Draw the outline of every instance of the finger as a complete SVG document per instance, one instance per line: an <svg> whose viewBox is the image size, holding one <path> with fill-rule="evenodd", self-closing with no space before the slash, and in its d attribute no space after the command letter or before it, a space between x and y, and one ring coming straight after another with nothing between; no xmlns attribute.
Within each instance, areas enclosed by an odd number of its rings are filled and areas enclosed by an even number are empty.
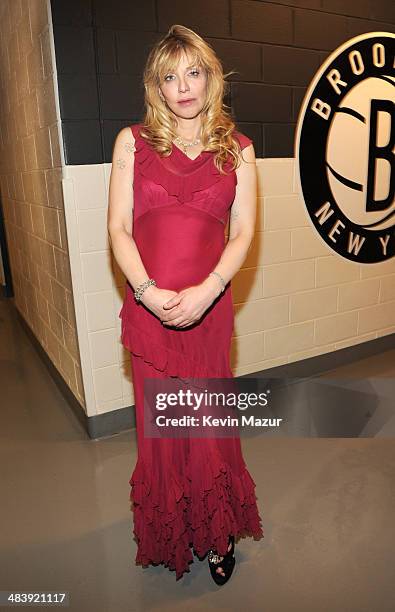
<svg viewBox="0 0 395 612"><path fill-rule="evenodd" d="M181 301L181 297L177 296L175 296L168 301L163 304L163 308L166 309L170 309L174 307L175 306L179 305L180 301Z"/></svg>
<svg viewBox="0 0 395 612"><path fill-rule="evenodd" d="M191 325L192 323L192 321L188 321L183 324L178 325L178 327L187 327Z"/></svg>
<svg viewBox="0 0 395 612"><path fill-rule="evenodd" d="M168 320L164 321L165 326L166 325L176 326L178 327L180 323L184 322L182 321L184 320L179 317L177 318L172 320Z"/></svg>
<svg viewBox="0 0 395 612"><path fill-rule="evenodd" d="M192 324L195 321L188 319L184 319L176 326L181 327L186 327Z"/></svg>
<svg viewBox="0 0 395 612"><path fill-rule="evenodd" d="M166 315L166 319L163 320L166 320L168 322L172 322L172 324L175 320L182 321L180 320L185 320L185 315L181 314L180 309L175 309L171 311ZM184 317L183 319L181 318Z"/></svg>

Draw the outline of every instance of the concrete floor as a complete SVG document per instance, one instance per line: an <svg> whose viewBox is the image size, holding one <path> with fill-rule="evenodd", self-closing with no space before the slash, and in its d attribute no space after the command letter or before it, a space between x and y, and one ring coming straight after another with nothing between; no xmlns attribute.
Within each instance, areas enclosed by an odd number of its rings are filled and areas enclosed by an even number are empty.
<svg viewBox="0 0 395 612"><path fill-rule="evenodd" d="M129 480L136 458L135 431L97 441L90 440L64 400L19 324L11 304L3 299L0 303L1 462L2 481L0 590L69 591L70 597L69 610L85 612L240 610L278 612L389 612L395 609L393 585L395 553L395 446L392 438L315 438L251 437L243 440L244 456L257 486L257 494L266 536L259 543L247 538L236 545L236 566L231 581L223 587L217 587L210 578L206 561L190 564L191 572L176 582L174 573L161 566L143 569L134 565L136 546L131 534L131 515L129 507ZM395 376L395 353L388 351L337 370L335 377Z"/></svg>

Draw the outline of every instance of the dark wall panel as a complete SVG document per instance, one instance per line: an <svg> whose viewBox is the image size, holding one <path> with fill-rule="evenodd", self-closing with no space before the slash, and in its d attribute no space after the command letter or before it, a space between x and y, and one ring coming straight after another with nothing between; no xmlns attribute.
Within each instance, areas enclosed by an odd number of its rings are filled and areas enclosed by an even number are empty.
<svg viewBox="0 0 395 612"><path fill-rule="evenodd" d="M202 0L186 2L185 0L157 0L158 14L158 25L159 31L166 32L172 24L181 24L197 31L205 36L220 37L230 37L231 33L230 8L228 0Z"/></svg>
<svg viewBox="0 0 395 612"><path fill-rule="evenodd" d="M263 42L288 45L292 44L293 30L292 26L293 10L286 6L278 6L271 3L261 2L257 2L254 0L232 0L232 34L235 39L250 41Z"/></svg>
<svg viewBox="0 0 395 612"><path fill-rule="evenodd" d="M145 62L150 49L173 24L182 24L195 30L211 44L222 61L225 72L236 71L228 79L229 91L225 101L231 108L239 129L253 139L257 157L292 157L296 120L306 89L315 72L328 54L342 42L361 33L379 30L395 32L395 0L273 0L269 2L258 0L200 0L196 2L181 0L147 0L143 3L129 0L51 0L62 124L66 151L66 164L87 164L111 162L113 139L123 126L141 120L144 109L142 75Z"/></svg>

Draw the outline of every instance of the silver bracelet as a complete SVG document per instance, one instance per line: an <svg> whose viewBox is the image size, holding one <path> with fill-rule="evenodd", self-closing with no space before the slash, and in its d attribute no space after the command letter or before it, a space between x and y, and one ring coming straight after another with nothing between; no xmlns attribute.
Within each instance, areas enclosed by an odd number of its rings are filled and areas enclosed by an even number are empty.
<svg viewBox="0 0 395 612"><path fill-rule="evenodd" d="M156 281L153 279L148 279L148 280L144 282L139 285L134 293L134 295L136 302L140 302L141 301L141 297L143 293L150 285L155 285L156 287Z"/></svg>
<svg viewBox="0 0 395 612"><path fill-rule="evenodd" d="M221 294L225 289L226 285L224 280L221 275L217 272L213 271L212 273L211 271L209 275L215 275L219 278L222 285Z"/></svg>

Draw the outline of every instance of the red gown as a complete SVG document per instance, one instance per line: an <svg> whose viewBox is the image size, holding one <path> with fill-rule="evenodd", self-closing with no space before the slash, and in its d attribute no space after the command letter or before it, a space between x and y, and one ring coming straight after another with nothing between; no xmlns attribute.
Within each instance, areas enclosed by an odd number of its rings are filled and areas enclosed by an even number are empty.
<svg viewBox="0 0 395 612"><path fill-rule="evenodd" d="M197 378L233 378L230 363L230 346L234 323L233 303L230 282L198 322L184 329L167 327L144 305L135 302L132 289L127 281L124 302L120 313L123 345L130 351L135 400L138 458L130 480L130 497L134 520L134 533L137 544L136 565L162 564L176 572L176 579L180 579L193 560L191 547L202 559L210 548L217 548L218 554L225 555L228 544L228 533L237 537L251 536L257 540L264 537L256 501L255 485L243 459L239 436L223 438L144 438L143 412L144 408L143 386L144 378L190 377ZM215 166L212 152L204 151L193 160L174 145L170 157L162 158L140 135L141 124L133 124L131 129L135 139L133 236L149 277L155 279L158 287L177 291L202 282L215 267L226 245L224 232L237 184L236 171L222 176ZM243 149L252 141L239 132L235 132ZM229 171L230 161L224 168Z"/></svg>

